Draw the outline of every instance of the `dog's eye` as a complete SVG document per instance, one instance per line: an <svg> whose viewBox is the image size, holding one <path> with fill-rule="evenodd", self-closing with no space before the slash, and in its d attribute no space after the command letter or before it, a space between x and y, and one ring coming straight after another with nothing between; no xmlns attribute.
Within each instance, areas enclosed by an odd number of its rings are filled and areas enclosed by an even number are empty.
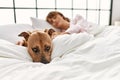
<svg viewBox="0 0 120 80"><path fill-rule="evenodd" d="M49 52L48 51L50 50L50 46L45 46L45 51Z"/></svg>
<svg viewBox="0 0 120 80"><path fill-rule="evenodd" d="M40 51L38 47L34 47L33 49L32 47L32 51L36 53L39 53Z"/></svg>

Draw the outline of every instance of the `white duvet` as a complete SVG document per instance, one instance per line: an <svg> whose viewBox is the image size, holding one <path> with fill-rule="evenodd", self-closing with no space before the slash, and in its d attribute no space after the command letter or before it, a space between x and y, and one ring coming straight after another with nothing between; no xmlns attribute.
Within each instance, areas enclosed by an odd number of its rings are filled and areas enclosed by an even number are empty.
<svg viewBox="0 0 120 80"><path fill-rule="evenodd" d="M0 80L119 80L120 78L120 27L112 27L112 26L104 29L102 32L95 36L95 37L90 34L86 33L75 34L58 36L53 40L54 48L52 55L52 59L51 63L47 64L37 63L33 63L31 58L27 52L25 47L15 45L7 41L0 39Z"/></svg>

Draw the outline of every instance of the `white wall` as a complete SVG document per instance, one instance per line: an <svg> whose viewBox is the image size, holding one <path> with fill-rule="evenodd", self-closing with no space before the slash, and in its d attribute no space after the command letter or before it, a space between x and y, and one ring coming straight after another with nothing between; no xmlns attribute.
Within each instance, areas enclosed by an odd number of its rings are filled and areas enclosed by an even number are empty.
<svg viewBox="0 0 120 80"><path fill-rule="evenodd" d="M112 19L112 24L114 24L114 22L119 20L120 22L120 0L113 0L113 6Z"/></svg>

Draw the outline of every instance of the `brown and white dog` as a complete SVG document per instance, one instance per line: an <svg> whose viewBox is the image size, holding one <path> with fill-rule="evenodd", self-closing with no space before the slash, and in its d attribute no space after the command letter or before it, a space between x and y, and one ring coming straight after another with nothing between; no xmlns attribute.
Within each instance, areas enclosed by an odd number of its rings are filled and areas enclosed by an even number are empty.
<svg viewBox="0 0 120 80"><path fill-rule="evenodd" d="M32 32L23 32L18 35L21 36L25 38L23 45L23 46L27 47L28 51L28 52L32 58L33 60L33 62L41 62L45 64L50 62L51 60L51 56L53 48L52 41L52 33L55 32L53 29L48 29L50 30L46 29L43 31L36 30Z"/></svg>

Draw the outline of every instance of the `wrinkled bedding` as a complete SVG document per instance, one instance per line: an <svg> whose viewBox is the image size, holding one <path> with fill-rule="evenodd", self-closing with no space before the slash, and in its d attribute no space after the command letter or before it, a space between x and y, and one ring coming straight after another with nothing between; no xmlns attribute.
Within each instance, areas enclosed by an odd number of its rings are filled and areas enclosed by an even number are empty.
<svg viewBox="0 0 120 80"><path fill-rule="evenodd" d="M47 64L37 63L33 63L31 58L28 53L25 47L19 46L4 40L0 39L0 80L119 80L120 78L120 27L111 26L107 27L94 37L92 34L84 33L75 34L67 35L69 34L59 36L54 39L53 42L54 47L52 55L52 59L51 63Z"/></svg>

